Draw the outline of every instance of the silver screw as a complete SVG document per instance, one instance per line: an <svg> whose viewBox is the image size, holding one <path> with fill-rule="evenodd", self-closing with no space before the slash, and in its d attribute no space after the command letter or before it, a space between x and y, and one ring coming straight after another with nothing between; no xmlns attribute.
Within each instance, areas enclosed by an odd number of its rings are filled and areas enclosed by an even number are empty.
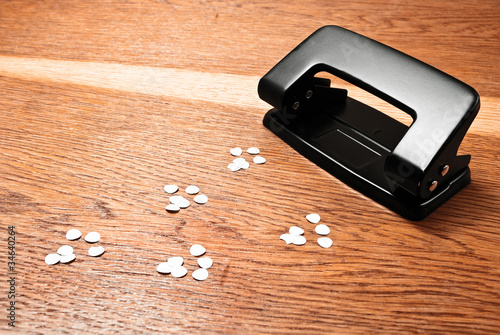
<svg viewBox="0 0 500 335"><path fill-rule="evenodd" d="M308 90L306 93L306 98L309 99L312 97L313 93L313 92L312 90Z"/></svg>
<svg viewBox="0 0 500 335"><path fill-rule="evenodd" d="M300 104L299 102L295 102L292 107L293 110L297 110L299 108Z"/></svg>

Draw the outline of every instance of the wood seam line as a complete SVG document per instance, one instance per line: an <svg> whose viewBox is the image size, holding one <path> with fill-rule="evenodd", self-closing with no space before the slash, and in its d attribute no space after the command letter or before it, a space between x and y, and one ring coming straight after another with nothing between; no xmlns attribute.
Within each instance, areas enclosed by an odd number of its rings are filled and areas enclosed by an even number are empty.
<svg viewBox="0 0 500 335"><path fill-rule="evenodd" d="M265 102L260 100L257 94L257 87L260 77L201 72L181 69L139 66L114 63L105 63L55 60L38 58L25 58L5 56L0 56L0 74L6 76L32 81L45 80L137 93L170 97L182 100L193 100L248 107L258 107L265 111L271 108Z"/></svg>
<svg viewBox="0 0 500 335"><path fill-rule="evenodd" d="M48 80L54 82L65 83L137 93L171 97L177 99L202 101L234 106L255 108L262 111L262 116L271 106L259 99L257 92L257 87L260 77L240 75L203 72L171 68L152 67L111 63L54 60L50 59L4 56L0 56L0 75L10 77L32 81ZM481 110L473 123L469 132L474 134L499 136L497 131L500 127L500 122L494 115L500 115L500 98L488 97L481 97Z"/></svg>

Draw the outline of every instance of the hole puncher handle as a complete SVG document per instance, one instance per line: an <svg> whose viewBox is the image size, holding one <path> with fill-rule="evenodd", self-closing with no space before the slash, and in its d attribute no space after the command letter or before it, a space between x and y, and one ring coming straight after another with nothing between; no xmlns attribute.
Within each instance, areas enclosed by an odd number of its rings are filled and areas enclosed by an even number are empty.
<svg viewBox="0 0 500 335"><path fill-rule="evenodd" d="M374 40L337 26L325 26L315 32L293 50L260 80L258 88L259 96L278 110L282 110L294 103L294 96L304 83L311 82L312 76L321 71L326 71L367 91L394 105L412 116L414 122L386 160L385 171L389 183L394 183L393 187L402 188L414 195L424 199L430 197L438 184L446 185L447 180L457 173L468 167L470 156L456 156L458 148L463 138L479 109L479 95L472 87L441 71L412 57ZM304 88L305 95L308 88Z"/></svg>

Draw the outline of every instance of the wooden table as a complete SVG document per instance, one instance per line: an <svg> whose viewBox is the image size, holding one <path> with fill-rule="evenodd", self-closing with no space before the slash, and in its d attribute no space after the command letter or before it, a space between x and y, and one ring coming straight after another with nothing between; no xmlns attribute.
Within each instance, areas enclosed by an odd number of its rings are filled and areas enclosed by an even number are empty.
<svg viewBox="0 0 500 335"><path fill-rule="evenodd" d="M0 8L0 215L2 230L2 273L8 274L8 227L15 226L15 298L8 298L9 284L2 275L1 331L8 330L9 303L15 301L15 331L28 334L227 333L248 334L383 333L500 333L500 225L499 210L500 84L499 62L500 14L497 0L473 1L249 1L174 0L98 1L3 1ZM385 43L443 70L474 87L481 96L481 109L458 152L471 154L472 184L422 222L409 222L348 187L295 152L261 124L268 107L256 94L258 80L294 47L315 30L326 24L339 25ZM182 190L193 183L210 198L206 205L193 204L175 215L164 211L169 199L162 186L176 183ZM230 147L259 147L268 163L233 173L226 168L231 160ZM64 235L70 229L100 232L105 254L95 259L86 254L90 245L82 239L69 243ZM196 242L203 245L214 262L206 281L196 282L190 274L198 267L188 248ZM318 247L313 225L305 221L305 214L316 212L331 229L332 249ZM156 265L172 256L183 256L189 273L184 279L156 273ZM43 258L65 243L74 246L77 257L73 263L47 266ZM308 242L302 246L287 245L278 237L294 224L303 227ZM369 103L380 104L374 98L358 91Z"/></svg>

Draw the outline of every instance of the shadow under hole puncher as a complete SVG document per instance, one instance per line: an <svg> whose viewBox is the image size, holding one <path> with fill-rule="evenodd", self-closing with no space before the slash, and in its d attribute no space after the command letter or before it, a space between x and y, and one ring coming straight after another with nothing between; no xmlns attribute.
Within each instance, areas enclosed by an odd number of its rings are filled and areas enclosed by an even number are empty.
<svg viewBox="0 0 500 335"><path fill-rule="evenodd" d="M390 209L411 220L422 220L471 182L469 166L470 155L457 156L458 147L479 110L479 95L473 88L445 73L412 57L371 39L337 26L325 26L315 32L293 50L261 79L258 86L259 97L274 107L264 117L264 125L301 154L348 185ZM330 80L314 76L320 72L327 72L355 85L380 98L409 114L414 120L410 128L369 106L349 97L344 89L330 87Z"/></svg>

